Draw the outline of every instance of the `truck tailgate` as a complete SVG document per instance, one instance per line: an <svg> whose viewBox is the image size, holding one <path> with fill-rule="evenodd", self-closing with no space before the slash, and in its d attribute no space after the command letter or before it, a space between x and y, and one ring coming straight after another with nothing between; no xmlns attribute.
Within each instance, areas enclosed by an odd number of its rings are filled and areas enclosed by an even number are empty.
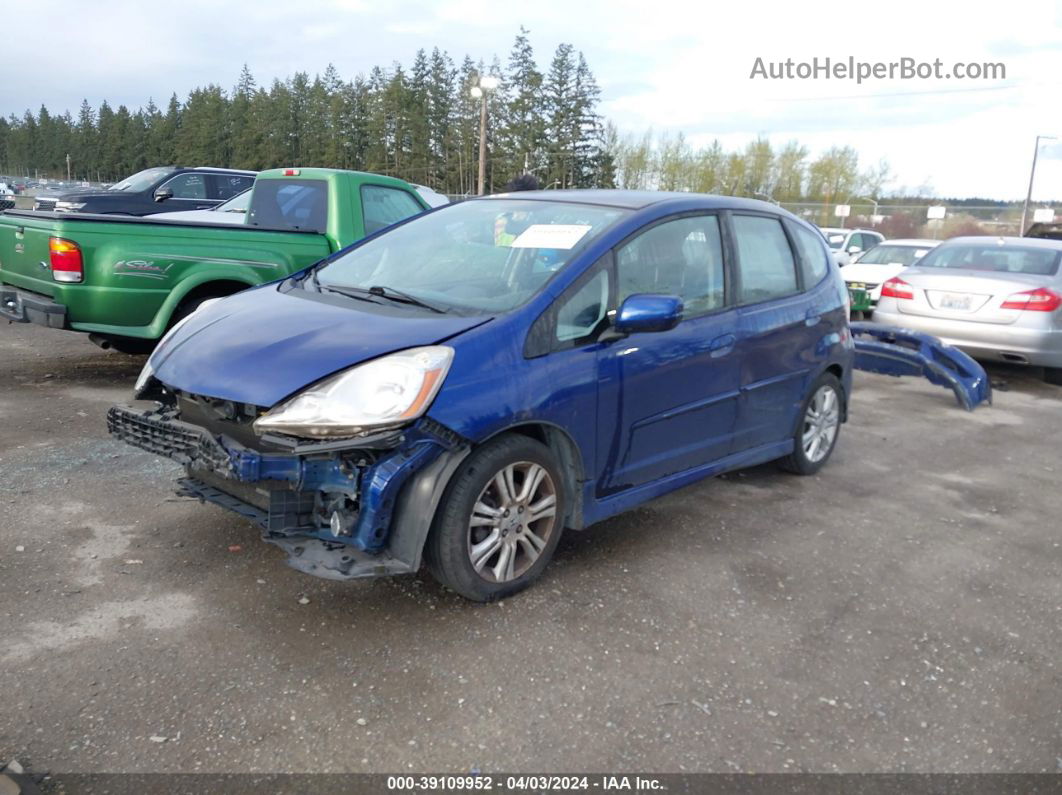
<svg viewBox="0 0 1062 795"><path fill-rule="evenodd" d="M49 296L55 295L56 284L52 279L50 263L49 239L54 233L49 222L44 219L23 223L14 217L0 215L0 281Z"/></svg>

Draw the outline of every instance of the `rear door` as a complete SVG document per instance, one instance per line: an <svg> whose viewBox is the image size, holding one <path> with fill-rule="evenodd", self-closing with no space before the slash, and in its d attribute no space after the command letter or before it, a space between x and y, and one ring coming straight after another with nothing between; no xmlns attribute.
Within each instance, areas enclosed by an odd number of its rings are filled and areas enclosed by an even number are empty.
<svg viewBox="0 0 1062 795"><path fill-rule="evenodd" d="M617 306L631 294L652 293L680 296L685 304L683 320L670 331L633 334L604 348L599 356L600 384L598 419L598 461L603 464L597 492L603 496L716 461L728 455L738 411L739 367L734 355L736 311L729 306L721 220L716 213L667 218L632 237L614 251L618 287Z"/></svg>
<svg viewBox="0 0 1062 795"><path fill-rule="evenodd" d="M740 405L732 452L740 452L786 439L793 433L793 419L804 397L808 375L813 366L821 319L817 310L810 308L802 291L803 281L791 243L780 218L769 214L733 213L731 219L736 254L737 358L740 363Z"/></svg>

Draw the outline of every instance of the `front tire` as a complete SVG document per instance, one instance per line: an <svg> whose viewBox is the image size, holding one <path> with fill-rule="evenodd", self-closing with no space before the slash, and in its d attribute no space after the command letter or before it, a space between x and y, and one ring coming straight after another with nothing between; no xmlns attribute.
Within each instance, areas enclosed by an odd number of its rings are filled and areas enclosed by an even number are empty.
<svg viewBox="0 0 1062 795"><path fill-rule="evenodd" d="M831 456L839 435L843 405L843 389L838 379L831 373L824 373L813 384L801 408L800 418L794 436L794 452L779 462L783 469L799 475L811 475L820 470Z"/></svg>
<svg viewBox="0 0 1062 795"><path fill-rule="evenodd" d="M1044 367L1044 381L1049 384L1062 386L1062 368L1054 367Z"/></svg>
<svg viewBox="0 0 1062 795"><path fill-rule="evenodd" d="M559 464L550 449L536 440L512 433L493 440L471 454L454 475L439 507L424 551L428 568L438 581L468 599L481 602L495 601L524 589L540 576L555 550L563 528L566 500Z"/></svg>

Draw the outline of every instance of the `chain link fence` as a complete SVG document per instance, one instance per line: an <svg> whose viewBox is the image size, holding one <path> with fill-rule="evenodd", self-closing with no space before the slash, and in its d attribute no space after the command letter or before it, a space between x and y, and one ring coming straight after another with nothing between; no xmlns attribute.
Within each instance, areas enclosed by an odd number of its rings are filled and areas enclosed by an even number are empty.
<svg viewBox="0 0 1062 795"><path fill-rule="evenodd" d="M779 206L821 227L867 228L880 232L888 238L903 238L918 237L942 239L962 235L1020 235L1021 206L986 206L942 203L936 204L895 204L858 201L847 204L849 215L843 217L836 214L838 205L806 202L798 203L782 202ZM1033 219L1031 211L1027 223Z"/></svg>

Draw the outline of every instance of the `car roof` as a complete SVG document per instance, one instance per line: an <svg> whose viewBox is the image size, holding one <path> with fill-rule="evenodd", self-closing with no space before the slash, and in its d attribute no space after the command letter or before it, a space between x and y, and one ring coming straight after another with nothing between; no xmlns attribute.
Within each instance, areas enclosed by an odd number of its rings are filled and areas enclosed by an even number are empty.
<svg viewBox="0 0 1062 795"><path fill-rule="evenodd" d="M495 194L475 198L475 200L491 200L503 198L578 203L637 210L654 205L694 200L698 200L713 208L732 209L769 210L776 213L791 216L789 212L776 205L758 200L689 192L606 189L564 189L556 190L521 191Z"/></svg>
<svg viewBox="0 0 1062 795"><path fill-rule="evenodd" d="M950 247L954 245L996 245L1003 248L1010 246L1019 246L1025 248L1039 248L1057 251L1062 249L1062 240L1006 236L966 236L953 238L943 241L942 245Z"/></svg>

